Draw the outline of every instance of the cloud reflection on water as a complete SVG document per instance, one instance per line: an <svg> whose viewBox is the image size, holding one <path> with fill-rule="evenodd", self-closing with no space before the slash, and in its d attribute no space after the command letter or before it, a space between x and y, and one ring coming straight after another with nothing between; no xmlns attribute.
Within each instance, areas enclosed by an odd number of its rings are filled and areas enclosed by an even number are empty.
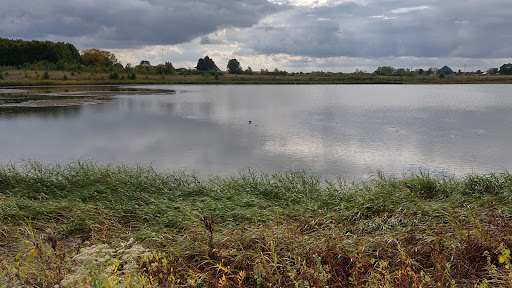
<svg viewBox="0 0 512 288"><path fill-rule="evenodd" d="M426 168L460 175L471 171L484 172L512 168L512 156L507 151L512 138L512 99L507 95L508 85L436 86L355 86L345 85L340 86L163 86L159 88L176 89L176 94L118 96L113 102L94 105L74 106L73 113L66 112L28 113L21 117L10 117L0 114L0 161L40 160L44 162L67 162L79 159L90 159L105 163L121 162L151 164L159 170L189 169L204 174L231 174L245 168L273 171L291 168L303 169L329 177L339 175L351 179L365 179L380 169L389 174L399 174L410 169Z"/></svg>

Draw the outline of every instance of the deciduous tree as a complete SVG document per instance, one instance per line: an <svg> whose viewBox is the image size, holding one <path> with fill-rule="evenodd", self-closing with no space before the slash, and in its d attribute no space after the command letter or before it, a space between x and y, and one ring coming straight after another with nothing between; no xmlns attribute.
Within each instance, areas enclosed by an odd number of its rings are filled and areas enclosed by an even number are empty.
<svg viewBox="0 0 512 288"><path fill-rule="evenodd" d="M500 67L499 72L502 75L512 75L512 63L507 63L509 64L505 64Z"/></svg>
<svg viewBox="0 0 512 288"><path fill-rule="evenodd" d="M107 67L118 63L116 56L112 53L108 51L104 51L97 49L88 49L81 52L80 58L83 64L87 66L95 66L99 67L103 66Z"/></svg>
<svg viewBox="0 0 512 288"><path fill-rule="evenodd" d="M196 67L194 67L198 70L203 71L209 71L211 70L218 71L220 70L216 65L212 59L211 59L207 56L205 56L204 59L202 58L199 59Z"/></svg>
<svg viewBox="0 0 512 288"><path fill-rule="evenodd" d="M241 66L240 62L235 59L230 59L227 65L228 73L231 74L242 74L243 71Z"/></svg>
<svg viewBox="0 0 512 288"><path fill-rule="evenodd" d="M45 61L54 64L59 63L59 68L62 69L67 65L74 65L80 62L78 50L73 45L60 42L56 43L48 41L33 41L15 40L0 38L0 66L13 66Z"/></svg>
<svg viewBox="0 0 512 288"><path fill-rule="evenodd" d="M499 69L497 68L490 68L485 72L489 75L494 75L498 73L499 71Z"/></svg>

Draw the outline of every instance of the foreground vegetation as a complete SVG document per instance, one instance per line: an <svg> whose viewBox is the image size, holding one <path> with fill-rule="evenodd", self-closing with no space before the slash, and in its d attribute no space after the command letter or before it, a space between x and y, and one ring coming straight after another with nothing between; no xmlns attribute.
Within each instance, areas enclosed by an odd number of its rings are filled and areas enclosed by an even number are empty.
<svg viewBox="0 0 512 288"><path fill-rule="evenodd" d="M508 287L512 286L511 256L512 238L512 175L507 172L483 175L468 174L460 179L444 175L433 176L426 171L401 177L385 177L380 173L362 183L348 184L341 180L329 181L301 171L270 173L243 171L238 176L202 178L187 172L156 173L151 167L129 166L104 166L86 162L67 165L46 166L38 163L4 164L0 169L0 287L164 287Z"/></svg>

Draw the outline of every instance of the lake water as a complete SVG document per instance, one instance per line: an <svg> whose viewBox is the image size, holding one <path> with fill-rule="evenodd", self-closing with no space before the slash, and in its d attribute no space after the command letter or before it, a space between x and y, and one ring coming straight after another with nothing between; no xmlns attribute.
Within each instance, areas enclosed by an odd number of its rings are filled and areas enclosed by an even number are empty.
<svg viewBox="0 0 512 288"><path fill-rule="evenodd" d="M117 96L109 96L112 101L88 103L74 106L40 107L0 107L0 163L36 160L45 163L67 163L79 160L91 160L102 163L131 163L150 164L157 170L193 170L202 175L230 175L247 168L272 172L290 169L302 169L327 177L340 176L348 180L359 180L367 178L381 170L387 175L425 169L459 175L467 173L512 170L512 85L379 85L237 86L233 85L217 86L162 85L158 86L138 86L142 88L164 90L168 93L122 93Z"/></svg>

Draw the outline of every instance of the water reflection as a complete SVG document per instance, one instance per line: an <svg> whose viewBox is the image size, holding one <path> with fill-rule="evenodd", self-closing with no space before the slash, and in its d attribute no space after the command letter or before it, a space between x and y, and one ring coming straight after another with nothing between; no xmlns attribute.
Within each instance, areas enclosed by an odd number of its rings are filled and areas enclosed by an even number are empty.
<svg viewBox="0 0 512 288"><path fill-rule="evenodd" d="M473 171L482 172L508 169L512 168L512 156L508 152L507 144L512 140L512 98L507 85L427 86L346 86L142 86L146 89L176 90L176 93L115 96L112 101L98 105L47 108L11 114L27 117L6 116L5 109L0 109L0 162L33 159L52 162L67 162L79 159L90 159L106 163L126 162L152 164L155 168L164 170L189 169L205 174L230 174L247 167L269 171L299 167L326 176L340 175L350 179L365 179L380 169L389 174L422 168L461 174Z"/></svg>
<svg viewBox="0 0 512 288"><path fill-rule="evenodd" d="M80 106L54 106L50 107L10 107L0 108L0 121L19 118L35 117L43 119L46 118L53 118L53 119L74 117L78 116L80 110Z"/></svg>

